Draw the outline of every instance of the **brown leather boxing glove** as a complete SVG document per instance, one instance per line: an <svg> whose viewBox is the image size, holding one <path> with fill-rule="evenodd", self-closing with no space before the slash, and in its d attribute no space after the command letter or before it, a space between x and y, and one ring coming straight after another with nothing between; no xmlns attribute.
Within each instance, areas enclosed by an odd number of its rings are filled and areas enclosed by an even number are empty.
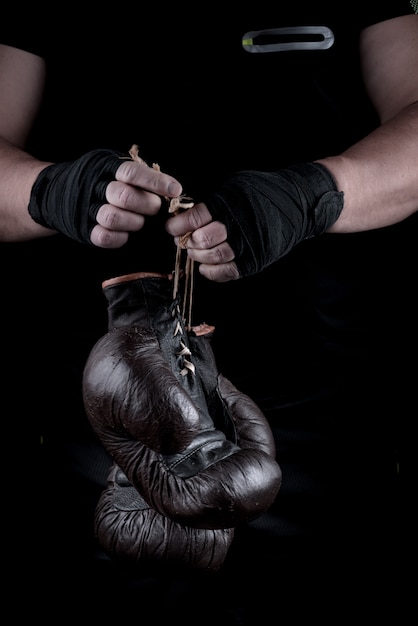
<svg viewBox="0 0 418 626"><path fill-rule="evenodd" d="M95 532L98 541L107 554L116 560L121 560L135 564L141 562L176 564L182 567L214 572L222 566L234 537L234 529L201 529L184 526L175 522L152 509L128 480L125 474L117 465L113 465L109 473L106 487L103 491L96 506L94 522Z"/></svg>

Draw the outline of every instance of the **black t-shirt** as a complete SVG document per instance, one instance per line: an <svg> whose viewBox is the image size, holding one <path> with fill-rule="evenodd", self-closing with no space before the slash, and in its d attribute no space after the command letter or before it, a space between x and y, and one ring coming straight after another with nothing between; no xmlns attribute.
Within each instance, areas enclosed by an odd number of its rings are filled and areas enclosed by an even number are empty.
<svg viewBox="0 0 418 626"><path fill-rule="evenodd" d="M184 9L176 3L163 8L150 4L143 19L116 12L97 16L84 14L74 3L59 17L37 7L25 9L25 26L18 19L1 22L0 41L42 55L47 63L47 85L44 103L27 148L40 159L68 161L91 149L105 147L127 152L133 143L139 144L140 156L181 180L185 193L198 200L201 193L217 188L226 177L241 169L275 170L292 163L310 160L341 152L379 124L364 91L359 72L358 39L362 28L380 20L412 12L409 1L398 2L376 3L364 14L361 4L344 13L338 4L319 2L278 3L264 2L226 12L213 3L201 10ZM373 393L381 381L374 368L384 354L384 370L392 373L394 349L398 353L407 326L399 326L400 320L413 322L410 308L415 218L385 230L346 236L325 235L305 242L259 276L217 286L196 276L194 321L215 324L214 348L221 371L268 410L303 403L309 398L338 393L338 404L350 392L359 397L372 383ZM83 364L93 342L106 331L106 304L101 292L101 280L123 273L144 270L172 270L174 246L157 217L119 251L104 251L59 237L1 247L8 305L4 310L13 373L27 381L33 391L30 403L43 408L42 420L55 422L57 412L83 416L79 382ZM251 33L262 46L285 42L284 50L248 52L241 42ZM277 29L297 28L297 35L285 31L278 40ZM301 38L310 42L309 50L300 43Z"/></svg>

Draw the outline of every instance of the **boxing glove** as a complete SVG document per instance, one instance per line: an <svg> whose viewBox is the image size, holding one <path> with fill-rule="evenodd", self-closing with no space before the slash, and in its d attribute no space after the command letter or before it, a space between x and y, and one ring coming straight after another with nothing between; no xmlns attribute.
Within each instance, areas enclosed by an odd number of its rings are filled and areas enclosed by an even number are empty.
<svg viewBox="0 0 418 626"><path fill-rule="evenodd" d="M83 378L83 397L87 415L95 431L110 454L149 506L157 512L184 526L211 529L231 528L255 518L269 508L277 496L281 483L281 470L275 458L274 440L266 418L254 402L218 373L210 339L214 329L203 325L187 329L182 317L179 296L173 297L173 276L133 274L112 279L102 285L108 304L109 331L93 346L85 366ZM182 426L179 412L198 417L198 431L185 446L172 452L168 450L171 434ZM177 425L175 429L171 423L173 414Z"/></svg>
<svg viewBox="0 0 418 626"><path fill-rule="evenodd" d="M222 566L234 537L234 529L200 529L187 527L177 523L155 511L148 505L117 465L113 465L110 470L106 487L100 497L95 510L94 524L95 534L100 545L111 558L135 564L139 562L149 562L173 564L188 568L204 570L210 572L216 571Z"/></svg>

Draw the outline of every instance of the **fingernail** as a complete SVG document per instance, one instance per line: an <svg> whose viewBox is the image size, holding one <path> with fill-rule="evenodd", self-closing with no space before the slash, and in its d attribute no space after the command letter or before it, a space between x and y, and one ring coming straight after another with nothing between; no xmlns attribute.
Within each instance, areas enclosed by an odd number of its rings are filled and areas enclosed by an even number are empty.
<svg viewBox="0 0 418 626"><path fill-rule="evenodd" d="M175 197L180 195L182 191L182 188L179 182L170 182L168 186L168 195L172 197Z"/></svg>

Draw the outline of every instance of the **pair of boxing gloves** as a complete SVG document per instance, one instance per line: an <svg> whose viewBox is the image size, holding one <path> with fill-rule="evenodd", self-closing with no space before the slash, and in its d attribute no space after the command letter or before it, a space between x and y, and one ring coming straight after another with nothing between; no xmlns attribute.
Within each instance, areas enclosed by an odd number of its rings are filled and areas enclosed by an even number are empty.
<svg viewBox="0 0 418 626"><path fill-rule="evenodd" d="M99 542L112 557L134 561L162 561L215 572L223 563L233 539L235 527L250 521L268 509L275 500L281 486L281 470L276 460L274 439L266 418L254 402L218 372L211 342L214 329L206 324L188 328L183 319L181 297L173 294L174 276L149 273L139 273L113 278L102 284L108 304L108 331L93 347L86 362L83 379L83 395L86 412L95 431L115 462L96 509L95 526Z"/></svg>

